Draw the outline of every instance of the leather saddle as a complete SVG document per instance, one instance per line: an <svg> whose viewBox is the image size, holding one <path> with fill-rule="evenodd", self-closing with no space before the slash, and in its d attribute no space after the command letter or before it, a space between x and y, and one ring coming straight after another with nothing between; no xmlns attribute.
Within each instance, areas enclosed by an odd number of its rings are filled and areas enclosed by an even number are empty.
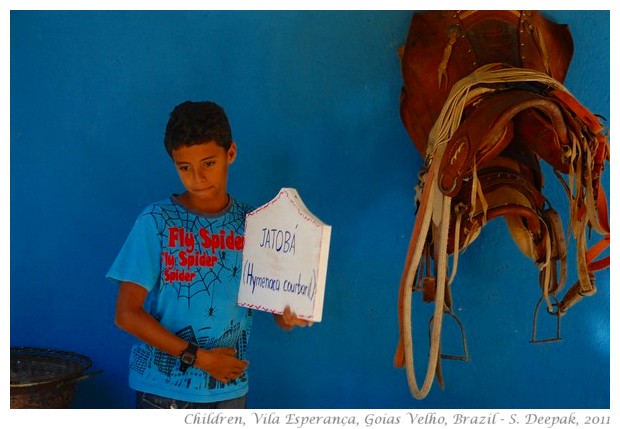
<svg viewBox="0 0 620 429"><path fill-rule="evenodd" d="M599 178L609 158L609 148L606 131L596 116L578 102L563 85L573 53L573 43L568 26L550 22L537 11L434 11L413 14L405 46L400 51L404 84L401 95L401 118L416 148L425 159L417 189L418 210L401 281L398 304L400 337L394 361L397 367L406 366L411 395L421 400L429 393L435 375L443 388L440 360L440 342L443 314L454 316L450 288L455 278L459 253L475 240L486 223L495 218L504 217L515 244L539 267L541 299L550 315L559 318L581 298L595 293L594 272L609 266L609 256L595 260L610 244L607 200ZM549 164L566 190L570 229L575 240L578 278L562 298L557 298L567 279L567 238L560 217L544 196L541 160ZM411 297L419 290L424 301L436 304L430 330L430 356L425 380L420 389L415 377L411 320ZM601 236L600 241L588 248L586 232L590 228ZM538 304L534 316L533 342L538 342L535 332Z"/></svg>

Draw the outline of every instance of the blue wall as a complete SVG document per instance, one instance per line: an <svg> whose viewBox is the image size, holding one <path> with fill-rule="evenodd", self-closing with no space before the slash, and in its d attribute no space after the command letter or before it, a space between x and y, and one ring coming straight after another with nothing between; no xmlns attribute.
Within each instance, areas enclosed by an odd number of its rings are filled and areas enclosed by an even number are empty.
<svg viewBox="0 0 620 429"><path fill-rule="evenodd" d="M400 67L396 49L406 40L411 11L287 12L136 11L132 12L12 11L11 16L11 234L10 345L62 348L90 355L103 374L79 384L75 408L132 408L134 395L127 386L127 359L133 339L112 324L117 286L103 278L143 205L183 189L161 142L168 113L180 101L212 99L224 105L229 115L240 154L231 171L230 193L257 206L271 199L281 187L295 187L311 210L333 228L323 322L307 330L281 331L267 314L257 313L250 345L251 408L609 408L610 318L609 270L597 275L598 294L579 303L563 320L561 343L530 345L533 309L539 295L537 269L514 245L502 221L494 221L461 257L454 293L457 311L466 328L471 362L444 362L445 391L435 385L425 401L411 399L404 371L391 365L397 340L397 293L413 220L413 190L421 161L399 120ZM571 25L576 52L566 85L585 106L609 119L609 11L546 11L553 20ZM547 190L556 208L566 216L566 205L554 175L547 174ZM422 331L428 320L420 316L416 326ZM419 373L426 353L419 351ZM609 189L609 171L604 184Z"/></svg>

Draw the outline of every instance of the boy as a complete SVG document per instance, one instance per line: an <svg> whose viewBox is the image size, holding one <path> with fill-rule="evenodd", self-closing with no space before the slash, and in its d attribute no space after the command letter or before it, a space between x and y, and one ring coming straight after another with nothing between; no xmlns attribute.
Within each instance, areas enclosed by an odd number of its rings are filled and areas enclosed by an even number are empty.
<svg viewBox="0 0 620 429"><path fill-rule="evenodd" d="M120 282L114 323L142 341L132 348L128 385L137 391L137 408L245 408L248 388L246 351L252 320L251 310L236 306L239 284L245 222L245 215L253 208L230 197L227 192L228 167L235 161L237 151L226 114L221 107L211 102L183 102L172 111L166 129L164 142L186 191L163 201L148 206L139 217L106 277ZM287 309L283 315L274 317L277 324L286 330L309 325Z"/></svg>

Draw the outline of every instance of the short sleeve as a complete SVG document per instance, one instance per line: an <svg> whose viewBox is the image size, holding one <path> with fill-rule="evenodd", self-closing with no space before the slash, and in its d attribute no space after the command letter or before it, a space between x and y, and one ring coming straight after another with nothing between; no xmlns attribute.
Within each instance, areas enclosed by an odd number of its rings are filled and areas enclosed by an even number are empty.
<svg viewBox="0 0 620 429"><path fill-rule="evenodd" d="M129 235L106 276L108 279L120 282L124 281L138 284L150 290L158 283L161 269L161 235L153 212L145 210L136 221Z"/></svg>

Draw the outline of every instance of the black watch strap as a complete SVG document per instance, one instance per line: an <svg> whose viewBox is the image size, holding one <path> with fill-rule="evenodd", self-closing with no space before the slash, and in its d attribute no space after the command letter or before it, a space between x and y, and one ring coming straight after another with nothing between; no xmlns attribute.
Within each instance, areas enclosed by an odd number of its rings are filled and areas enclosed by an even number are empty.
<svg viewBox="0 0 620 429"><path fill-rule="evenodd" d="M186 372L186 370L194 364L196 360L198 348L195 344L189 343L187 348L181 353L180 357L180 368L179 368L181 372Z"/></svg>

